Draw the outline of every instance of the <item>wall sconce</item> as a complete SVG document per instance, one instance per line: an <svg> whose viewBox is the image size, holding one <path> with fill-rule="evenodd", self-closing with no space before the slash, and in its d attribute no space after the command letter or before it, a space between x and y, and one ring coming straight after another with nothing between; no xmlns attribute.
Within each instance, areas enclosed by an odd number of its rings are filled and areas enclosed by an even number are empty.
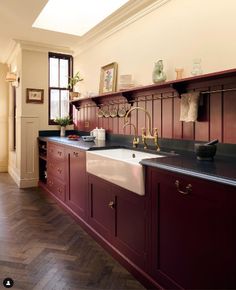
<svg viewBox="0 0 236 290"><path fill-rule="evenodd" d="M16 73L12 72L8 72L6 76L6 82L8 82L12 83L12 86L18 87L20 80L20 79Z"/></svg>

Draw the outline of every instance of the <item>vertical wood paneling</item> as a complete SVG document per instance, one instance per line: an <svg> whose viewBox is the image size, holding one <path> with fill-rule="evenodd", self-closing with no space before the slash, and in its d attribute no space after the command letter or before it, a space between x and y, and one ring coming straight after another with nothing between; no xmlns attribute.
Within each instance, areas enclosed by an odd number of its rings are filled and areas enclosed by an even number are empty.
<svg viewBox="0 0 236 290"><path fill-rule="evenodd" d="M144 111L138 110L137 111L138 127L138 135L142 135L142 128L146 128L146 115ZM144 101L139 101L138 104L138 106L143 108L146 109L146 102ZM144 97L140 97L140 99L144 100Z"/></svg>
<svg viewBox="0 0 236 290"><path fill-rule="evenodd" d="M183 139L186 140L194 140L194 122L183 122Z"/></svg>
<svg viewBox="0 0 236 290"><path fill-rule="evenodd" d="M209 121L210 129L210 140L217 139L220 141L218 142L222 142L222 93L214 93L210 95L210 117ZM215 86L210 88L212 89L210 90L217 90L221 89L221 86Z"/></svg>
<svg viewBox="0 0 236 290"><path fill-rule="evenodd" d="M223 139L224 143L236 143L236 92L234 91L230 91L228 92L224 92L223 95L224 96L223 101ZM225 89L229 88L229 86L224 86Z"/></svg>
<svg viewBox="0 0 236 290"><path fill-rule="evenodd" d="M153 126L158 129L158 133L159 137L162 137L162 100L158 99L155 99L155 97L161 97L161 94L157 95L154 95L153 106Z"/></svg>
<svg viewBox="0 0 236 290"><path fill-rule="evenodd" d="M89 125L89 129L91 130L95 128L96 128L96 107L92 106L93 107L89 107L88 114Z"/></svg>
<svg viewBox="0 0 236 290"><path fill-rule="evenodd" d="M202 104L204 112L203 117L200 121L195 122L195 140L200 141L208 141L209 139L209 98L210 98L208 94L206 95L200 95L200 107ZM206 91L212 89L207 87L206 88L202 88L202 91Z"/></svg>
<svg viewBox="0 0 236 290"><path fill-rule="evenodd" d="M131 114L130 122L135 125L136 129L138 127L137 112L135 109L133 112L132 110L132 116ZM131 128L131 135L135 135L134 128ZM139 106L138 105L138 104L136 101L133 105L133 107Z"/></svg>
<svg viewBox="0 0 236 290"><path fill-rule="evenodd" d="M117 134L119 134L119 122L118 117L114 117L116 118L113 118L113 124L112 133ZM114 110L115 108L118 112L118 105L114 105Z"/></svg>
<svg viewBox="0 0 236 290"><path fill-rule="evenodd" d="M123 129L124 123L124 118L122 117L118 117L118 124L119 134L121 134L121 135L125 134L125 133L127 129L127 127ZM122 109L122 107L123 109L125 105L123 104L119 104L118 106L118 110Z"/></svg>
<svg viewBox="0 0 236 290"><path fill-rule="evenodd" d="M173 99L171 98L167 99L163 99L162 116L162 137L165 138L172 138L173 124ZM165 96L167 95L162 95Z"/></svg>
<svg viewBox="0 0 236 290"><path fill-rule="evenodd" d="M174 97L174 106L173 119L174 117L173 124L173 138L176 139L182 139L182 122L180 120L180 98L176 97L175 99Z"/></svg>
<svg viewBox="0 0 236 290"><path fill-rule="evenodd" d="M146 110L150 113L151 117L151 126L150 131L152 135L153 133L152 131L153 127L153 106L152 99L152 95L148 95L150 96L146 96ZM148 124L148 117L146 120L146 127Z"/></svg>

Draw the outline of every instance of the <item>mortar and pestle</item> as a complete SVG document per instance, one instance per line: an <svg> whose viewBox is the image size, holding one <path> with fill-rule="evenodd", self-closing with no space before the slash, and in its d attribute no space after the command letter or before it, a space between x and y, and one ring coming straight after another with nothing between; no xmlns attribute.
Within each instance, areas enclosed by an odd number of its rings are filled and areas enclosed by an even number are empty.
<svg viewBox="0 0 236 290"><path fill-rule="evenodd" d="M198 160L213 160L214 156L215 156L216 150L217 149L216 144L218 143L218 139L216 139L214 140L204 144L200 143L196 143L194 146L196 155Z"/></svg>

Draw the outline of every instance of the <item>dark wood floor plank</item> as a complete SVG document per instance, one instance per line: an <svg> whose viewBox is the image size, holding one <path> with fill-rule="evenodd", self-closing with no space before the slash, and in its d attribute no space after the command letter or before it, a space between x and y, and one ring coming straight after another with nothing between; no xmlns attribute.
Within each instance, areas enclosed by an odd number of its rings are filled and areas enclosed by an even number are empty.
<svg viewBox="0 0 236 290"><path fill-rule="evenodd" d="M117 262L85 232L80 227L75 220L66 213L51 199L45 197L41 190L36 188L28 189L18 189L13 181L7 173L0 173L0 284L5 277L11 277L15 282L14 289L35 290L49 290L53 289L58 290L101 290L105 289L124 290L144 290L143 286L137 281Z"/></svg>

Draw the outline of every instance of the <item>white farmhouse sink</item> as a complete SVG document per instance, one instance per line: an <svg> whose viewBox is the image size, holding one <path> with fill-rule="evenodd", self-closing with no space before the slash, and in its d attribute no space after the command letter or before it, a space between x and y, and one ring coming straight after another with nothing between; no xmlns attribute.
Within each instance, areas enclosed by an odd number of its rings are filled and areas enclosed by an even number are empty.
<svg viewBox="0 0 236 290"><path fill-rule="evenodd" d="M136 193L139 195L145 195L145 181L144 170L143 166L139 163L142 159L164 157L164 156L156 154L152 154L128 149L105 149L107 150L86 151L86 168L87 172L97 176L110 182L120 186Z"/></svg>

